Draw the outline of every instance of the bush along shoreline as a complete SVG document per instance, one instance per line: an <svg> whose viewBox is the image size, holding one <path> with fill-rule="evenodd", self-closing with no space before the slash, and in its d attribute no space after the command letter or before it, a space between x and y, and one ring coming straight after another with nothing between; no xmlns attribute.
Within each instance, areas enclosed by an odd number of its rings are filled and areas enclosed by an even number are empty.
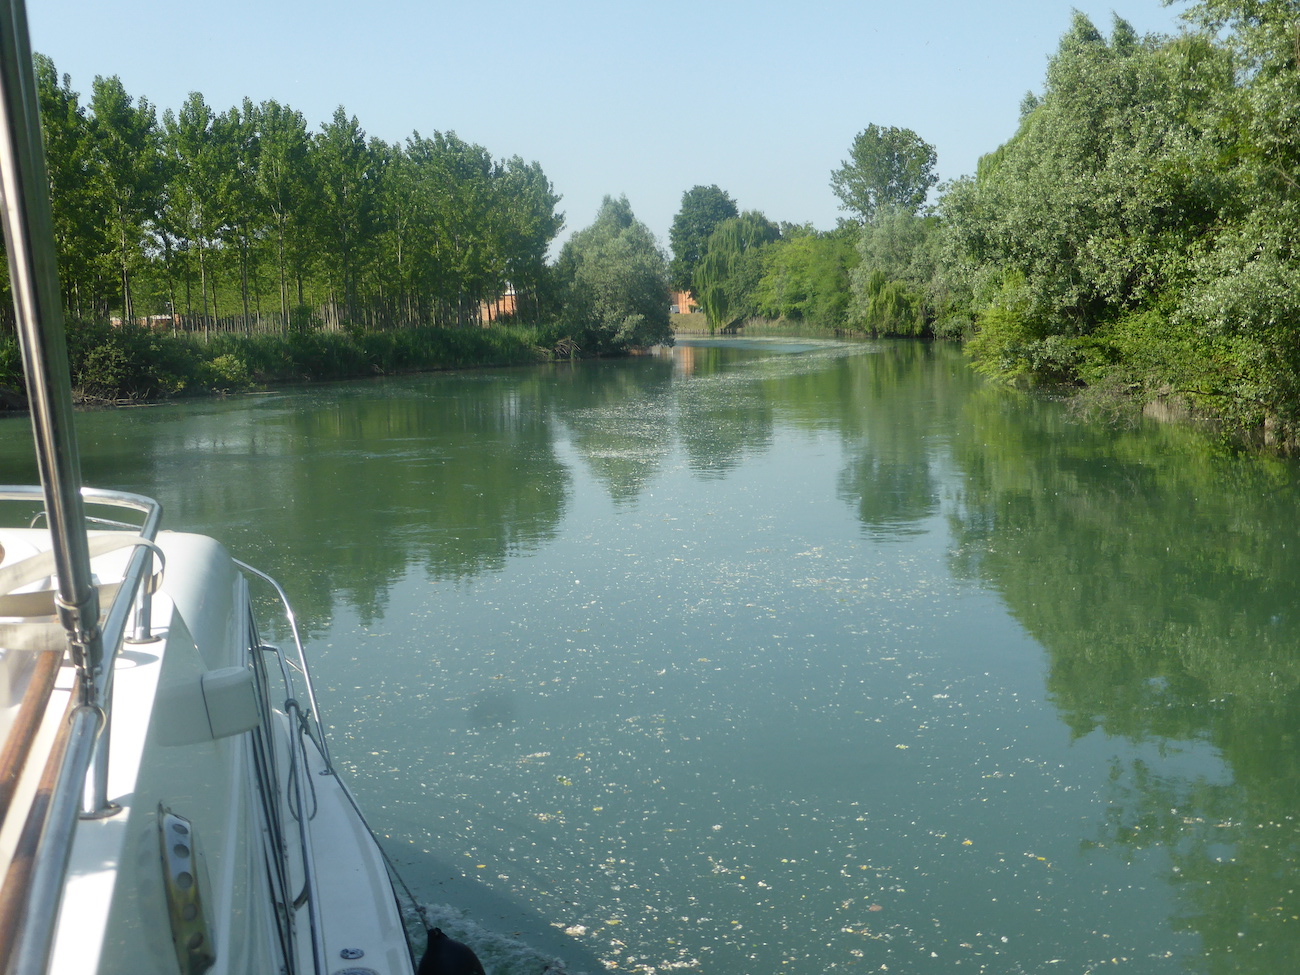
<svg viewBox="0 0 1300 975"><path fill-rule="evenodd" d="M566 329L559 325L450 328L437 326L386 331L345 328L341 331L307 331L273 336L245 336L223 333L208 337L153 329L137 325L109 325L69 321L67 327L69 362L75 396L84 405L107 405L249 391L277 383L322 382L404 373L531 364L555 360L626 354L630 350L590 330ZM25 386L16 334L0 334L0 409L26 409Z"/></svg>

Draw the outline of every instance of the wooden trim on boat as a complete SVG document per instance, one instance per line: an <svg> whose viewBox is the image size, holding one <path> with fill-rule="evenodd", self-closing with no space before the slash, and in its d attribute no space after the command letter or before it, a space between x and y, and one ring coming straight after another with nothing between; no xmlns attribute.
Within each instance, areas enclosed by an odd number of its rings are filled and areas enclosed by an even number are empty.
<svg viewBox="0 0 1300 975"><path fill-rule="evenodd" d="M63 653L45 651L39 653L18 713L0 752L0 822L8 817L17 787L42 723L62 663Z"/></svg>
<svg viewBox="0 0 1300 975"><path fill-rule="evenodd" d="M26 819L0 893L0 970L9 971L13 962L14 940L25 915L30 899L30 885L37 858L37 854L63 769L64 759L72 734L72 714L78 705L78 695L73 694L70 698Z"/></svg>

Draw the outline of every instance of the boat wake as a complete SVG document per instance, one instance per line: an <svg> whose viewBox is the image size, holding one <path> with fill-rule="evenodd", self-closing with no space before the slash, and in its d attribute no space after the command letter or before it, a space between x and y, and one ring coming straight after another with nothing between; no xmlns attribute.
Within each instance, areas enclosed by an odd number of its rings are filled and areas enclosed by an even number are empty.
<svg viewBox="0 0 1300 975"><path fill-rule="evenodd" d="M447 935L471 948L486 970L494 975L585 975L585 973L571 972L563 960L543 954L525 943L490 930L467 918L464 912L450 905L424 904L423 908L428 924L442 929ZM421 929L424 923L414 912L407 911L407 923Z"/></svg>

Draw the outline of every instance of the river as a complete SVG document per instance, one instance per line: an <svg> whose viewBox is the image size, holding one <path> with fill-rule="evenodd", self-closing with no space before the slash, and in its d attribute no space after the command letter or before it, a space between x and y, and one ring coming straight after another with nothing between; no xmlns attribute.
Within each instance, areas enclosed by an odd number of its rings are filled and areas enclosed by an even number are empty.
<svg viewBox="0 0 1300 975"><path fill-rule="evenodd" d="M406 880L444 925L487 955L490 972L614 972L752 975L781 972L1279 972L1300 970L1300 755L1300 554L1298 468L1284 461L1230 456L1181 426L1086 424L1060 404L981 384L954 347L771 339L682 342L670 356L388 379L79 415L86 482L158 496L170 527L209 532L289 588L305 626L336 757ZM33 481L26 419L0 419L0 481Z"/></svg>

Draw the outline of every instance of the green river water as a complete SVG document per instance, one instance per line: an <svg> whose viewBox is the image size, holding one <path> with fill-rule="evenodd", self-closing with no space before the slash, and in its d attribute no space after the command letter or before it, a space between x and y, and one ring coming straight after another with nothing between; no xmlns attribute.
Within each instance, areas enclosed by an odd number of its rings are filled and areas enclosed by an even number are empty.
<svg viewBox="0 0 1300 975"><path fill-rule="evenodd" d="M169 526L212 534L286 585L305 627L336 758L406 879L447 928L476 944L494 975L550 970L757 975L782 972L1277 973L1300 970L1300 654L1300 472L1290 463L1215 453L1187 428L1150 425L1113 429L1073 420L1064 406L983 385L953 347L793 340L681 342L674 353L626 361L398 378L79 416L85 481L159 497ZM34 480L26 418L0 420L0 482Z"/></svg>

